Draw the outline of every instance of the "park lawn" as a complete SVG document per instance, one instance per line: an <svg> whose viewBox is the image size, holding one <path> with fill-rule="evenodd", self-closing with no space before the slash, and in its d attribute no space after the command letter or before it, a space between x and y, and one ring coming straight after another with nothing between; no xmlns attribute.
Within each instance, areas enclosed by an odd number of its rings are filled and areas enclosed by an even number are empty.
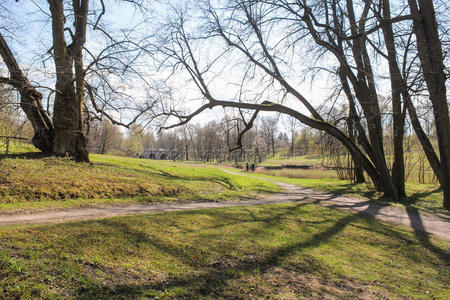
<svg viewBox="0 0 450 300"><path fill-rule="evenodd" d="M360 197L386 205L402 206L412 210L431 213L450 220L450 213L443 208L443 195L442 191L438 186L430 184L421 184L406 182L406 187L407 199L402 203L394 203L374 190L373 186L365 183L361 184L354 183L349 180L340 180L336 178L324 178L320 179L300 178L291 178L279 176L274 176L256 173L250 174L254 178L259 178L275 182L282 182L295 185L327 191L341 195L346 195L354 197Z"/></svg>
<svg viewBox="0 0 450 300"><path fill-rule="evenodd" d="M221 298L246 299L262 298L281 299L313 298L391 298L450 299L450 269L450 243L402 227L385 224L373 219L311 204L280 204L152 214L46 225L32 225L0 228L0 298L20 298L24 299L57 298L73 299L150 298L216 299Z"/></svg>
<svg viewBox="0 0 450 300"><path fill-rule="evenodd" d="M259 165L264 166L269 166L292 165L302 165L318 167L322 166L323 162L327 157L326 155L318 154L313 154L294 156L289 156L278 154L274 156L266 159Z"/></svg>
<svg viewBox="0 0 450 300"><path fill-rule="evenodd" d="M258 168L257 172L262 174L280 177L294 178L305 179L329 179L333 178L337 179L339 174L334 170L315 168L308 169L296 168L269 169L264 169Z"/></svg>
<svg viewBox="0 0 450 300"><path fill-rule="evenodd" d="M241 197L254 197L257 193L277 191L279 187L269 182L256 179L251 179L226 173L214 166L195 166L165 161L158 161L102 155L90 155L93 164L85 163L76 163L67 158L45 157L37 153L34 158L7 157L0 160L0 211L13 211L105 205L170 201L210 201L225 200Z"/></svg>

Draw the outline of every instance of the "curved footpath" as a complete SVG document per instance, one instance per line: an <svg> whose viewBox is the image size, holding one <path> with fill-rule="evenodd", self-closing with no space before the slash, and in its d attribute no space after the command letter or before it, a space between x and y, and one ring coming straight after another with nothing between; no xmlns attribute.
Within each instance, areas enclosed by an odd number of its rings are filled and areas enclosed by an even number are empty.
<svg viewBox="0 0 450 300"><path fill-rule="evenodd" d="M450 241L450 222L437 216L413 212L400 207L379 205L362 199L340 196L326 192L273 181L282 188L284 192L266 195L257 199L233 201L178 203L138 204L123 206L92 207L32 213L12 214L0 214L0 226L27 224L54 223L77 220L95 219L109 217L142 214L154 212L164 212L238 206L286 203L313 203L346 211L352 213L359 213L371 216L382 221L407 226L416 230L423 231L435 235L440 238ZM249 175L226 170L226 172L237 175L253 177Z"/></svg>

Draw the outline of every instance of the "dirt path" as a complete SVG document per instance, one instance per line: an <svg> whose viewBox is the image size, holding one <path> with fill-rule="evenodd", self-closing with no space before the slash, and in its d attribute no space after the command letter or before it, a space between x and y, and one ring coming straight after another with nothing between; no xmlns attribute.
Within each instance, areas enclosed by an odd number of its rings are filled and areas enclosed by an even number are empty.
<svg viewBox="0 0 450 300"><path fill-rule="evenodd" d="M371 216L382 221L406 226L416 230L426 232L437 236L443 239L450 241L450 222L435 215L420 213L403 208L394 206L384 206L359 198L354 198L338 195L323 191L308 188L304 188L297 186L269 180L270 181L282 187L286 196L298 202L305 202L316 203L328 207L332 207L352 213L360 213ZM262 178L246 174L223 170L231 174L245 176L257 179Z"/></svg>
<svg viewBox="0 0 450 300"><path fill-rule="evenodd" d="M0 226L26 224L49 223L56 223L74 220L80 220L95 219L107 217L142 214L154 212L163 212L239 206L284 203L314 203L347 211L353 213L361 213L372 216L380 220L391 223L404 225L420 231L424 231L450 241L450 222L436 216L415 213L398 207L378 205L362 199L344 197L321 191L278 182L274 182L282 188L283 192L268 195L257 199L234 201L210 202L175 203L141 204L119 206L68 209L61 211L53 211L23 214L0 214ZM251 177L251 175L226 171L233 174Z"/></svg>

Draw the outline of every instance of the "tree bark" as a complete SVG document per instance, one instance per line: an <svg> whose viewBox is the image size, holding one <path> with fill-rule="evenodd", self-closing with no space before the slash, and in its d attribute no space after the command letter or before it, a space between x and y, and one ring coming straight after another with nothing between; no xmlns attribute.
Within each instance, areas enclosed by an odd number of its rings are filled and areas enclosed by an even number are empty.
<svg viewBox="0 0 450 300"><path fill-rule="evenodd" d="M347 122L348 126L348 130L349 136L352 142L356 143L355 132L357 133L360 143L365 151L369 156L369 157L373 157L373 153L369 143L366 138L365 133L363 129L357 114L353 96L351 92L350 88L348 84L347 78L340 68L337 75L339 75L343 90L347 97L349 105L349 114ZM361 183L365 182L364 172L360 161L357 157L351 156L354 164L355 180L356 183Z"/></svg>
<svg viewBox="0 0 450 300"><path fill-rule="evenodd" d="M352 160L354 165L354 181L357 183L361 183L365 182L365 179L363 169L360 160L356 157L352 156ZM349 138L351 139L353 143L356 143L356 141L354 133L355 132L354 127L354 123L357 117L356 115L356 111L354 110L354 106L350 106L348 119L347 122Z"/></svg>
<svg viewBox="0 0 450 300"><path fill-rule="evenodd" d="M87 143L86 138L82 130L83 125L82 118L82 108L84 93L84 76L82 68L82 59L81 52L85 39L86 23L88 4L87 0L78 2L74 0L75 30L72 43L67 47L64 34L65 23L64 6L63 1L53 0L49 0L52 22L53 47L56 72L56 90L54 106L54 110L55 142L53 148L53 152L57 155L74 157L78 161L89 161L87 149ZM75 64L75 79L73 70Z"/></svg>
<svg viewBox="0 0 450 300"><path fill-rule="evenodd" d="M373 151L373 162L377 169L380 177L381 184L383 185L387 195L391 197L394 201L399 201L400 197L393 183L392 178L386 163L383 142L383 137L381 117L381 113L378 101L378 96L376 90L373 73L369 56L366 47L365 24L370 2L366 2L365 6L363 10L361 20L357 24L353 6L353 0L346 0L348 16L352 35L360 36L353 40L352 50L356 66L358 70L356 78L350 77L355 93L356 97L362 108L366 117L371 147ZM345 70L350 71L350 67L346 61Z"/></svg>
<svg viewBox="0 0 450 300"><path fill-rule="evenodd" d="M394 34L392 24L387 22L382 21L391 19L389 0L382 0L382 5L383 17L379 17L380 22L384 22L382 28L387 50L388 62L390 75L391 87L393 122L393 135L394 157L394 162L392 168L392 180L399 196L401 198L406 196L405 187L405 174L404 151L403 142L405 117L402 111L401 96L401 88L403 81L401 73L397 63L397 55L395 47Z"/></svg>
<svg viewBox="0 0 450 300"><path fill-rule="evenodd" d="M419 56L426 84L428 88L429 94L433 109L440 153L441 167L441 184L444 196L443 205L446 209L450 210L450 129L449 112L446 95L446 77L444 71L444 62L442 49L435 14L435 9L431 0L408 0L409 5L413 19L413 27L416 37Z"/></svg>
<svg viewBox="0 0 450 300"><path fill-rule="evenodd" d="M11 85L18 90L21 97L20 104L22 109L31 123L34 131L32 142L34 146L43 152L48 153L52 152L54 141L54 129L52 121L42 105L42 94L31 84L26 76L22 72L9 47L1 34L0 35L0 54L10 73L10 78L3 78L2 82Z"/></svg>

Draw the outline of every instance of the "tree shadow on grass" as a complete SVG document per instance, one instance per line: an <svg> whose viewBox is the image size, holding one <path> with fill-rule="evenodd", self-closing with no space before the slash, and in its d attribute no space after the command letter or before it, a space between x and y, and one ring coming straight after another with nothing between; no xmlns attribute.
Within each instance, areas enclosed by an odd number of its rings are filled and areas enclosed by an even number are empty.
<svg viewBox="0 0 450 300"><path fill-rule="evenodd" d="M286 258L295 253L311 248L315 248L328 241L345 229L346 226L361 217L362 213L347 215L337 220L330 226L324 230L311 236L308 240L289 244L276 248L266 254L259 256L245 255L241 258L235 258L231 263L224 258L209 265L207 261L196 260L189 256L189 251L185 245L172 242L153 237L149 238L148 235L131 228L125 224L113 222L108 225L122 231L133 240L155 248L194 268L197 272L189 272L188 274L174 275L161 282L121 283L112 283L107 285L93 284L80 290L78 296L82 298L88 298L91 294L100 297L125 297L136 298L160 291L182 289L190 295L220 297L229 292L228 283L232 280L238 280L245 274L259 273L263 274L273 268L281 265ZM264 234L264 227L273 225L291 214L299 211L294 207L290 207L279 213L272 218L262 218L258 216L250 216L252 222L261 222L260 234ZM325 274L327 272L322 265L313 259L308 259L308 266L295 272L309 272L313 271ZM229 220L220 226L232 225L238 222L249 222L249 220ZM255 231L250 234L255 238ZM245 233L241 238L246 239Z"/></svg>
<svg viewBox="0 0 450 300"><path fill-rule="evenodd" d="M102 298L139 298L151 295L164 296L165 291L182 294L178 298L195 298L201 296L208 296L214 298L229 297L231 292L241 292L235 287L236 282L245 281L247 276L270 274L276 267L287 268L298 274L315 274L320 277L329 273L331 269L303 251L328 243L348 226L355 226L367 231L372 231L393 237L393 246L398 246L398 241L412 243L417 243L411 236L370 218L368 223L355 222L363 216L368 217L362 212L352 215L331 213L333 209L319 208L324 211L316 222L308 222L308 211L301 207L311 203L298 203L279 207L269 208L244 208L245 214L226 209L179 212L172 214L174 221L165 218L161 226L175 226L174 230L181 239L166 238L162 235L157 236L143 229L152 215L136 216L136 223L130 223L127 217L72 223L70 228L76 235L79 227L81 232L75 238L69 235L53 242L60 246L79 241L75 247L94 249L96 241L106 242L109 235L120 235L124 240L124 245L117 249L111 248L114 253L125 251L139 260L140 249L151 247L179 264L186 265L163 280L150 273L138 275L136 271L123 268L119 271L109 264L81 262L83 266L80 270L84 282L73 282L77 297L81 299ZM238 236L236 240L257 239L266 239L267 229L275 227L284 220L293 220L293 215L301 223L312 224L308 227L316 230L305 240L289 242L281 246L275 246L261 254L257 252L253 255L242 253L242 256L231 256L240 250L239 245L231 244L229 249L219 249L209 246L207 240L222 239L223 231L215 231L227 225L240 230L231 234ZM183 224L176 221L177 215L191 214L191 219L185 219L187 224L198 217L205 216L207 220L213 218L198 230L185 228ZM444 251L433 245L424 233L416 232L417 239L429 249L439 254L439 259L444 263L449 261L449 256ZM303 263L299 265L284 265L289 257L297 253L302 256ZM95 274L99 270L108 275L106 281L102 282L86 274ZM99 225L94 234L83 229L90 222L92 226ZM197 250L197 242L207 248L207 252L203 254ZM218 258L213 254L214 262L208 254L211 251L218 251ZM183 236L194 234L194 238L187 238L185 243ZM326 224L320 230L314 224ZM366 234L360 234L357 238L366 239ZM242 293L250 292L245 285ZM246 227L246 223L258 225ZM89 242L89 237L94 237L93 242Z"/></svg>
<svg viewBox="0 0 450 300"><path fill-rule="evenodd" d="M365 184L359 183L348 183L346 184L341 184L337 186L333 186L333 189L328 191L331 193L339 195L350 195L348 196L354 195L361 196L361 195L366 198L372 199L378 196L379 193L374 189L369 189L359 190L354 188L357 187L364 185ZM319 191L322 188L318 187Z"/></svg>
<svg viewBox="0 0 450 300"><path fill-rule="evenodd" d="M416 224L413 229L417 240L426 248L436 254L441 260L445 261L450 262L450 254L436 246L431 242L430 235L431 234L427 233L420 214L418 210L414 208L409 208L406 210L412 224Z"/></svg>
<svg viewBox="0 0 450 300"><path fill-rule="evenodd" d="M16 159L40 159L53 156L49 153L37 152L26 152L24 153L4 154L0 154L0 160L7 159L7 158Z"/></svg>
<svg viewBox="0 0 450 300"><path fill-rule="evenodd" d="M381 205L388 205L399 204L405 207L405 209L413 211L417 211L418 207L422 211L434 214L440 217L450 221L450 213L442 208L442 204L436 205L426 205L426 201L422 200L429 197L442 192L442 188L437 188L432 190L416 192L409 196L405 198L400 202L395 202L390 198L381 194L373 189L367 190L359 190L354 188L361 185L357 183L350 183L334 187L328 192L338 195L361 196Z"/></svg>
<svg viewBox="0 0 450 300"><path fill-rule="evenodd" d="M406 203L411 204L415 204L421 198L426 197L442 192L442 188L436 188L436 189L428 191L418 192L416 192L410 196L406 199Z"/></svg>
<svg viewBox="0 0 450 300"><path fill-rule="evenodd" d="M442 207L442 201L435 205L435 207L431 206L424 207L424 205L419 202L423 202L425 198L430 197L436 196L442 192L442 188L437 188L432 190L428 191L415 192L404 200L403 204L412 211L417 211L418 207L422 210L431 213L436 214L440 217L444 218L450 221L450 212ZM431 201L433 200L428 200Z"/></svg>
<svg viewBox="0 0 450 300"><path fill-rule="evenodd" d="M450 255L446 252L433 244L430 239L430 235L425 227L423 223L422 217L418 209L413 207L406 207L406 212L410 221L411 227L413 230L416 238L422 245L424 247L436 254L441 260L446 261L450 261ZM363 211L360 212L366 216L366 217L375 219L377 212L384 206L368 201L358 203L346 205L332 205L329 207L340 208L354 208L366 206L369 206ZM405 239L399 235L396 235L396 239L397 238Z"/></svg>
<svg viewBox="0 0 450 300"><path fill-rule="evenodd" d="M212 212L202 210L198 211L185 211L177 212L176 215L190 215L194 218L197 217L207 216L214 217L216 223L221 223L190 230L177 226L176 232L185 235L194 234L198 239L202 240L221 239L221 234L216 232L223 227L256 223L260 225L250 232L242 232L239 238L244 239L250 237L259 237L264 238L265 230L276 225L294 215L298 207L306 204L297 204L299 205L283 207L272 209L277 211L276 215L264 216L258 216L248 209L244 209L249 213L241 217L234 215L232 211L221 209L215 210ZM149 245L162 252L166 253L184 263L191 266L199 266L199 261L193 261L189 254L186 244L182 243L178 244L171 241L164 240L154 235L150 235L139 229L128 224L126 220L120 219L106 219L99 221L103 225L109 227L113 230L126 236L128 241L133 244ZM145 215L139 217L152 219L152 215ZM201 233L207 231L211 233Z"/></svg>

